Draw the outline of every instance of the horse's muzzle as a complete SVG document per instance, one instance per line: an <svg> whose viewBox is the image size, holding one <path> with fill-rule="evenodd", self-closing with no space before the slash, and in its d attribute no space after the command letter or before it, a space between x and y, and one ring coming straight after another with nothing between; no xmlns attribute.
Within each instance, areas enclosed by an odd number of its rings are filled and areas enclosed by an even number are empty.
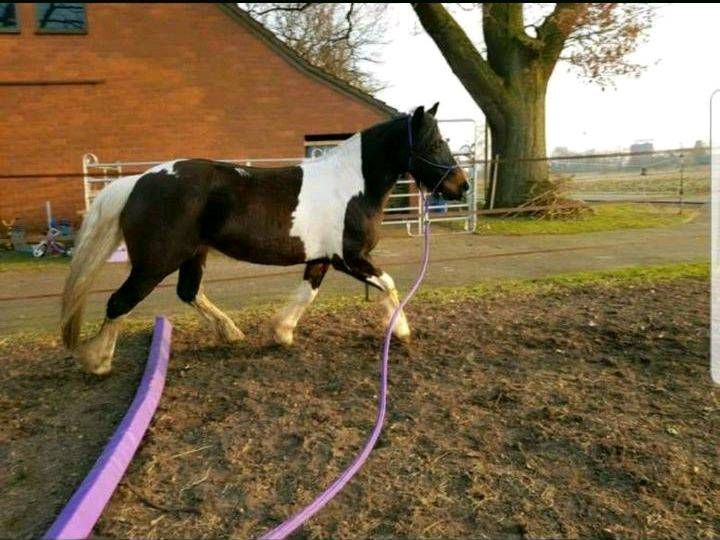
<svg viewBox="0 0 720 540"><path fill-rule="evenodd" d="M462 169L458 168L451 172L443 183L443 194L445 198L453 200L460 200L466 192L471 188L465 173Z"/></svg>

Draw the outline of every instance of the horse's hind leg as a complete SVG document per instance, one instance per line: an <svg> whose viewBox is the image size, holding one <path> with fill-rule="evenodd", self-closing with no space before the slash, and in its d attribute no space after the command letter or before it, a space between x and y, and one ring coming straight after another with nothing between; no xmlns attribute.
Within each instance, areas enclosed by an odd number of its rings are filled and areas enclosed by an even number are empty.
<svg viewBox="0 0 720 540"><path fill-rule="evenodd" d="M120 288L113 293L108 301L106 311L106 318L98 334L80 345L77 350L77 354L86 371L99 375L107 374L111 370L112 360L116 343L122 324L122 318L128 313L158 285L167 274L148 273L134 267L129 276Z"/></svg>
<svg viewBox="0 0 720 540"><path fill-rule="evenodd" d="M316 263L307 263L305 271L303 281L296 291L293 297L274 318L273 323L274 338L277 343L288 346L292 345L294 330L300 318L305 310L314 299L317 294L320 285L330 265L324 262L318 262Z"/></svg>
<svg viewBox="0 0 720 540"><path fill-rule="evenodd" d="M177 293L181 300L193 306L212 327L219 339L229 343L244 339L244 335L227 315L211 302L203 293L200 287L207 250L203 249L193 257L184 262L180 267L177 288Z"/></svg>

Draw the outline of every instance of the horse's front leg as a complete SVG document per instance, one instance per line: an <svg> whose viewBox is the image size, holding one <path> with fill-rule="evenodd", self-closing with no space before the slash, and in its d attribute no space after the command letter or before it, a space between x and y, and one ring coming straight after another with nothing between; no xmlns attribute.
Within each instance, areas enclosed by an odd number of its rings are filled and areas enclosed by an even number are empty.
<svg viewBox="0 0 720 540"><path fill-rule="evenodd" d="M378 268L366 257L358 257L332 263L335 268L373 286L382 292L380 300L386 311L385 320L386 326L400 303L398 293L394 281L390 275ZM400 311L393 328L393 334L402 341L408 342L410 338L410 329L404 311Z"/></svg>
<svg viewBox="0 0 720 540"><path fill-rule="evenodd" d="M273 332L275 341L280 344L288 346L292 345L294 337L294 331L301 316L316 296L320 285L329 267L329 263L324 262L307 263L304 274L303 281L296 291L292 298L273 319Z"/></svg>

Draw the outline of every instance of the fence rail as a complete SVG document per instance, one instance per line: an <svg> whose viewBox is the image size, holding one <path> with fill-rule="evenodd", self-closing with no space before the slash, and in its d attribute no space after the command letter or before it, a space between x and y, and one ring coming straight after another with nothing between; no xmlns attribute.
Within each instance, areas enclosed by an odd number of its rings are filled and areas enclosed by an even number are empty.
<svg viewBox="0 0 720 540"><path fill-rule="evenodd" d="M492 180L505 163L543 161L547 163L550 180L569 197L589 202L622 201L650 202L655 201L684 203L689 197L695 202L706 199L710 192L710 147L695 147L635 152L619 152L577 155L568 155L510 160L499 158L488 160L480 160L476 163L483 171L485 199L491 198ZM493 208L495 204L484 199L484 206Z"/></svg>

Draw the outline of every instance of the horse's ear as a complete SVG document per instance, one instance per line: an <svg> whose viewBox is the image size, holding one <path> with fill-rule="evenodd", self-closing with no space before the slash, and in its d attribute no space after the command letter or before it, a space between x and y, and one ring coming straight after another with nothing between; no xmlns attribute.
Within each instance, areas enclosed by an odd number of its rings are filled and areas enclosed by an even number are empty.
<svg viewBox="0 0 720 540"><path fill-rule="evenodd" d="M418 106L415 110L412 117L412 130L414 135L418 135L420 131L423 124L424 116L425 112L423 106Z"/></svg>
<svg viewBox="0 0 720 540"><path fill-rule="evenodd" d="M438 109L439 103L440 102L436 102L427 112L434 117L435 117Z"/></svg>

